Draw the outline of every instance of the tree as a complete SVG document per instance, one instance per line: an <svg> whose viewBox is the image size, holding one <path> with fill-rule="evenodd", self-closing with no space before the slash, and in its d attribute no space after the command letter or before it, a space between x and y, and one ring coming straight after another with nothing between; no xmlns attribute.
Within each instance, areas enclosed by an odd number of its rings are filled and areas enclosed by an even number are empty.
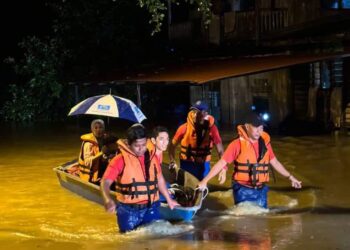
<svg viewBox="0 0 350 250"><path fill-rule="evenodd" d="M168 1L156 0L138 0L139 5L147 9L151 15L151 19L149 23L154 25L154 30L153 28L152 35L153 35L158 32L160 32L162 24L164 20L165 15L165 11L167 10L166 4L164 3ZM191 4L196 4L198 7L198 11L202 12L204 25L208 26L210 22L211 16L211 4L210 0L182 0L185 2ZM173 3L178 4L180 3L180 0L168 0Z"/></svg>
<svg viewBox="0 0 350 250"><path fill-rule="evenodd" d="M3 116L6 121L23 122L27 122L37 120L49 120L54 116L56 104L59 100L63 86L60 82L60 70L64 60L67 58L67 52L60 49L61 47L56 39L41 40L36 37L29 37L19 44L24 51L24 59L18 62L12 58L8 58L7 62L13 65L15 73L19 76L15 84L9 84L9 94L10 98L6 101L2 109Z"/></svg>

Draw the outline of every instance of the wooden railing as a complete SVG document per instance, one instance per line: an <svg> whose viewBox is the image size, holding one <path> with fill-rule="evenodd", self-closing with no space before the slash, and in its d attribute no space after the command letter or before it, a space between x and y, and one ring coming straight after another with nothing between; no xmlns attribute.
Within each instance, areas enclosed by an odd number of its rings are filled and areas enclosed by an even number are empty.
<svg viewBox="0 0 350 250"><path fill-rule="evenodd" d="M288 14L287 9L278 9L274 10L268 9L260 9L257 11L240 11L236 12L235 25L235 32L237 36L252 36L254 35L272 31L277 31L282 29L288 26Z"/></svg>
<svg viewBox="0 0 350 250"><path fill-rule="evenodd" d="M288 26L288 18L287 9L281 9L277 10L260 10L259 13L259 26L260 32L262 32L280 30Z"/></svg>

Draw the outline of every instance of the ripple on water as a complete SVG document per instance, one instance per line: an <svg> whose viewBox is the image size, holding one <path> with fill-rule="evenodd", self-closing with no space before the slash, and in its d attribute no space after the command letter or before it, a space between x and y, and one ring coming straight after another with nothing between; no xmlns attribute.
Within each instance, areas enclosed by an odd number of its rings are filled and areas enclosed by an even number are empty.
<svg viewBox="0 0 350 250"><path fill-rule="evenodd" d="M97 241L102 243L109 242L121 242L135 238L137 239L150 237L155 238L162 236L168 236L180 234L186 232L193 230L193 224L176 224L174 225L167 221L159 220L147 225L142 226L137 229L124 234L120 234L115 226L113 228L109 228L102 230L98 227L82 228L76 231L72 232L68 230L63 229L62 227L58 227L46 224L42 224L40 227L40 230L48 234L50 238L56 239L60 241L70 241L92 240L95 242Z"/></svg>

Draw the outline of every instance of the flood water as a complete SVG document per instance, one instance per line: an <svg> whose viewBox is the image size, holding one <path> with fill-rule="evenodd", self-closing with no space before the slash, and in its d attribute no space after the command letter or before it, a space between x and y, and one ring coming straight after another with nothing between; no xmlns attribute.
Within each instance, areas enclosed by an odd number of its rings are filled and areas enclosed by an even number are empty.
<svg viewBox="0 0 350 250"><path fill-rule="evenodd" d="M106 214L102 206L86 200L61 187L52 168L77 157L80 145L79 139L80 133L88 132L88 128L61 125L32 128L2 129L0 136L0 168L1 172L0 183L1 196L0 209L0 249L7 249L110 249L182 249L314 249L350 249L350 196L349 192L350 169L350 137L344 134L313 136L272 138L272 145L279 160L298 178L302 180L304 188L300 191L294 190L290 187L288 182L276 173L276 183L270 182L269 210L260 209L250 204L234 207L228 179L221 191L212 192L206 199L201 210L190 223L172 223L161 221L127 234L118 234L115 215ZM233 137L233 133L226 131L223 135L225 147Z"/></svg>

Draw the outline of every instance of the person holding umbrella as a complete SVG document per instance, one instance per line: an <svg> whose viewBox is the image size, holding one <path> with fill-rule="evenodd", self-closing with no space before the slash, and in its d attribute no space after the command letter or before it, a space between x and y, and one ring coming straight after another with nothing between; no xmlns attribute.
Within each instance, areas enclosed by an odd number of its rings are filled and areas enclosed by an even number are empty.
<svg viewBox="0 0 350 250"><path fill-rule="evenodd" d="M118 96L109 94L107 95L99 95L90 97L73 106L67 116L86 115L95 115L107 117L112 117L140 123L146 118L140 109L131 100ZM91 129L92 133L81 136L82 141L83 141L79 156L79 163L80 177L84 180L96 183L98 183L105 168L101 164L100 159L104 157L104 163L109 161L108 156L102 152L103 140L107 138L104 135L105 126L103 120L98 119L91 122ZM98 173L101 168L100 174Z"/></svg>
<svg viewBox="0 0 350 250"><path fill-rule="evenodd" d="M104 204L106 211L112 213L116 212L118 225L120 232L125 232L133 230L140 226L161 218L158 209L160 205L159 198L159 192L164 196L170 208L172 209L179 204L169 196L161 169L158 157L155 156L155 151L152 152L147 149L147 138L144 126L140 124L135 124L127 130L127 140L118 140L118 145L121 153L114 157L109 164L101 182L101 192L104 200ZM113 182L115 182L117 206L110 195L110 188Z"/></svg>

